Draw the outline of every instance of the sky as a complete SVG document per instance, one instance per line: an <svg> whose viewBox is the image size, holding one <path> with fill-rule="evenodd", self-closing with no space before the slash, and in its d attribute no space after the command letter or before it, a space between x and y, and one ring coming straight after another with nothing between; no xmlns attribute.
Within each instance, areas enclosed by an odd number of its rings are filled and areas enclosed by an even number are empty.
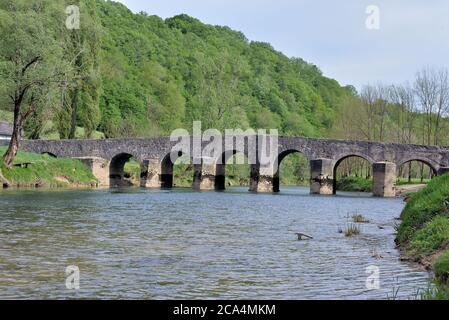
<svg viewBox="0 0 449 320"><path fill-rule="evenodd" d="M249 40L268 42L277 50L291 57L299 57L318 66L324 75L335 79L343 85L352 84L359 90L363 85L381 83L388 84L412 81L416 72L423 67L449 67L449 1L444 0L311 0L149 0L115 0L123 3L134 12L142 11L165 18L184 13L199 19L205 23L216 25L224 25L244 33ZM368 6L375 6L375 12Z"/></svg>

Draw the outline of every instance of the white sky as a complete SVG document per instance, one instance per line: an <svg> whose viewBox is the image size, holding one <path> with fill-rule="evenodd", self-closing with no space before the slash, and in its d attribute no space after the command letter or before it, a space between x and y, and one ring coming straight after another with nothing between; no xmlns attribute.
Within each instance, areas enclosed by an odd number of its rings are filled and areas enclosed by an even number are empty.
<svg viewBox="0 0 449 320"><path fill-rule="evenodd" d="M185 13L209 24L228 26L235 30L241 31L251 40L270 42L273 47L289 56L300 57L318 66L326 76L336 79L343 85L352 84L359 89L363 84L381 82L388 84L412 80L416 71L424 66L449 67L449 0L307 0L147 0L118 0L135 12L142 11L165 18ZM377 5L380 10L380 30L368 30L365 25L368 15L365 11L368 5Z"/></svg>

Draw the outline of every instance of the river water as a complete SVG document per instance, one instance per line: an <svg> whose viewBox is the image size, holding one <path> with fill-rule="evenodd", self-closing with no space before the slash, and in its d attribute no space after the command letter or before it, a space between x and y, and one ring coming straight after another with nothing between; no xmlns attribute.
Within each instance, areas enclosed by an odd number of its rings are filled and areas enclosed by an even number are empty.
<svg viewBox="0 0 449 320"><path fill-rule="evenodd" d="M225 192L196 192L182 189L166 190L129 189L34 191L0 191L0 298L56 298L199 299L385 299L390 298L407 299L416 297L418 288L427 288L429 274L401 261L394 244L396 219L404 205L401 199L380 199L361 194L343 193L336 196L311 196L306 188L284 188L280 194L252 194L241 188L233 188ZM370 223L361 225L361 235L349 238L340 233L355 212L369 218ZM80 269L80 290L66 289L66 268L70 264ZM367 277L376 278L376 266L379 272L379 289L366 287ZM313 235L313 240L298 241L295 231Z"/></svg>

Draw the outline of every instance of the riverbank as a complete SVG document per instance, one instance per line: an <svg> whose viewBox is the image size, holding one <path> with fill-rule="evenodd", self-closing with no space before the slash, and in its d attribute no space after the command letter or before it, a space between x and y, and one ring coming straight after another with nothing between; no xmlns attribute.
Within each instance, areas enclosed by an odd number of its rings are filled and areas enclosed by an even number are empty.
<svg viewBox="0 0 449 320"><path fill-rule="evenodd" d="M402 196L407 197L414 193L418 192L425 188L428 185L426 184L410 184L408 185L397 185L396 188L396 196Z"/></svg>
<svg viewBox="0 0 449 320"><path fill-rule="evenodd" d="M337 191L356 192L372 192L372 187L373 183L371 179L356 177L350 176L352 177L343 177L337 180ZM412 181L404 180L399 180L396 185L396 196L407 196L411 194L415 193L425 188L427 184L420 181L420 180L414 179ZM426 179L425 182L429 182Z"/></svg>
<svg viewBox="0 0 449 320"><path fill-rule="evenodd" d="M19 151L11 169L0 165L0 182L3 187L14 188L57 188L68 187L72 188L85 187L97 187L97 180L83 163L79 160L67 158L55 158L48 155L43 155ZM4 154L6 147L0 147L0 154Z"/></svg>
<svg viewBox="0 0 449 320"><path fill-rule="evenodd" d="M402 222L397 229L397 236L396 241L401 251L403 259L417 262L424 266L427 270L433 271L435 275L435 289L430 292L426 293L425 297L432 299L449 299L449 185L449 174L434 178L425 188L411 196L401 215Z"/></svg>
<svg viewBox="0 0 449 320"><path fill-rule="evenodd" d="M337 179L337 190L341 191L354 192L372 192L372 185L373 183L371 179L367 179L358 177L354 177L353 176L349 177L343 177L339 179Z"/></svg>

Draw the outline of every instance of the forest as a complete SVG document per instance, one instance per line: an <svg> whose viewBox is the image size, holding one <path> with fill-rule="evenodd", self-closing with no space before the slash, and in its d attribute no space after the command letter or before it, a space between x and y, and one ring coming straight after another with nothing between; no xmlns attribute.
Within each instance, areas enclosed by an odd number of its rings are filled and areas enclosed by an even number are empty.
<svg viewBox="0 0 449 320"><path fill-rule="evenodd" d="M287 57L267 43L248 40L245 35L228 27L208 25L185 14L166 19L143 12L135 14L121 4L103 0L55 1L33 0L5 0L0 2L0 119L14 123L17 147L22 136L29 139L111 138L168 135L175 128L191 128L193 121L201 120L203 128L278 129L281 135L338 138L389 142L446 145L449 137L443 133L448 130L449 94L449 78L447 69L424 66L408 84L367 84L359 92L352 86L342 86L335 80L325 77L318 67L299 58ZM339 175L370 178L370 168L365 160L350 158L340 165ZM291 155L284 165L289 175L296 176L288 183L302 183L307 180L307 162L299 156ZM400 176L424 180L432 174L423 164L411 164L400 170ZM79 28L67 28L68 5L78 5L80 16ZM5 165L10 166L18 149L10 147L3 158Z"/></svg>

